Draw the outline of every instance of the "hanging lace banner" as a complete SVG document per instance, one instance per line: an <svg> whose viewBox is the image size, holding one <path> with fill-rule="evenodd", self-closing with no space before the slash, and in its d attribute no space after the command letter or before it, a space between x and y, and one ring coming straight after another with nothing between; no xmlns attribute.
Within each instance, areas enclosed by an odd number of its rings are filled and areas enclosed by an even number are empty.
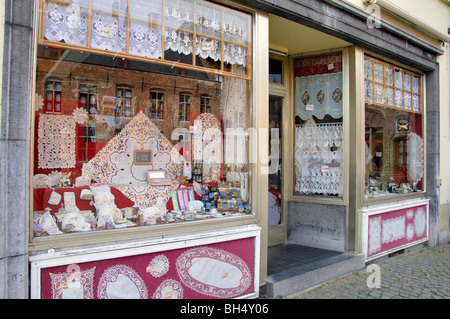
<svg viewBox="0 0 450 319"><path fill-rule="evenodd" d="M334 118L341 118L343 113L342 94L343 96L342 85L342 72L338 73L314 75L295 78L295 95L296 99L295 106L295 115L300 117L301 119L306 120L312 115L313 115L322 120L327 113Z"/></svg>
<svg viewBox="0 0 450 319"><path fill-rule="evenodd" d="M57 115L51 115L43 114L39 116L38 139L38 167L43 169L64 168L74 168L76 163L75 156L75 120L73 116Z"/></svg>

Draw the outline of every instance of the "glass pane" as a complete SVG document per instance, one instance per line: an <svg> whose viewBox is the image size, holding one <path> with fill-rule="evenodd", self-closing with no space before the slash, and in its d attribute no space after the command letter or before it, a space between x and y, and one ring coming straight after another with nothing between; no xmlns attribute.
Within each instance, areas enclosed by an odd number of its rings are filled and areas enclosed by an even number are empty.
<svg viewBox="0 0 450 319"><path fill-rule="evenodd" d="M165 0L165 24L175 27L175 29L193 30L194 12L194 4L193 0Z"/></svg>
<svg viewBox="0 0 450 319"><path fill-rule="evenodd" d="M274 83L282 83L282 74L283 62L278 60L270 59L269 60L269 82Z"/></svg>
<svg viewBox="0 0 450 319"><path fill-rule="evenodd" d="M395 92L395 106L401 108L403 108L403 91L398 89L396 89Z"/></svg>
<svg viewBox="0 0 450 319"><path fill-rule="evenodd" d="M384 103L384 86L380 84L375 84L375 102L380 103Z"/></svg>
<svg viewBox="0 0 450 319"><path fill-rule="evenodd" d="M395 87L398 88L403 88L403 72L400 70L395 70Z"/></svg>
<svg viewBox="0 0 450 319"><path fill-rule="evenodd" d="M409 73L405 73L404 76L404 89L410 91L411 91L411 79L412 81L411 74Z"/></svg>
<svg viewBox="0 0 450 319"><path fill-rule="evenodd" d="M390 106L394 106L395 101L394 98L394 88L390 87L386 87L385 90L386 95L385 98L385 103Z"/></svg>
<svg viewBox="0 0 450 319"><path fill-rule="evenodd" d="M383 65L379 63L375 62L374 65L374 80L380 82L384 82L383 73Z"/></svg>
<svg viewBox="0 0 450 319"><path fill-rule="evenodd" d="M414 94L413 97L413 110L418 112L419 110L420 112L420 96Z"/></svg>
<svg viewBox="0 0 450 319"><path fill-rule="evenodd" d="M365 89L365 100L369 101L373 101L373 83L369 81L366 80L364 83Z"/></svg>
<svg viewBox="0 0 450 319"><path fill-rule="evenodd" d="M413 76L413 91L414 93L418 93L420 92L419 89L420 91L419 84L420 86L420 81L419 77L415 76Z"/></svg>
<svg viewBox="0 0 450 319"><path fill-rule="evenodd" d="M411 110L412 106L411 105L411 93L409 92L404 92L404 108L408 110Z"/></svg>
<svg viewBox="0 0 450 319"><path fill-rule="evenodd" d="M385 66L385 84L393 86L394 84L394 75L393 68L388 66Z"/></svg>
<svg viewBox="0 0 450 319"><path fill-rule="evenodd" d="M373 79L372 62L371 60L366 59L364 62L364 77L367 79Z"/></svg>
<svg viewBox="0 0 450 319"><path fill-rule="evenodd" d="M123 0L119 1L103 0L91 0L92 4L92 8L113 13L118 13L123 15L127 14L127 1Z"/></svg>
<svg viewBox="0 0 450 319"><path fill-rule="evenodd" d="M162 6L163 0L131 0L130 5L130 17L137 18L143 20L160 23L162 22L162 11L163 13Z"/></svg>
<svg viewBox="0 0 450 319"><path fill-rule="evenodd" d="M196 18L197 32L207 35L217 37L221 37L222 13L221 8L213 4L206 3L202 3L198 2L196 6Z"/></svg>

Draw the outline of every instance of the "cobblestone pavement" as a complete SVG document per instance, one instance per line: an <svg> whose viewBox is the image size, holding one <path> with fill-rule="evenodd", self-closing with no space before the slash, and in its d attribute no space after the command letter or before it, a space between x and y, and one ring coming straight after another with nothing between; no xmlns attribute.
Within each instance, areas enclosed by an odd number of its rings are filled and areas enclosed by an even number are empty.
<svg viewBox="0 0 450 319"><path fill-rule="evenodd" d="M450 243L436 248L425 247L421 249L396 255L392 257L373 261L372 266L368 264L364 269L340 277L334 280L308 290L281 297L288 299L450 299ZM376 281L377 272L370 268L379 266L379 282Z"/></svg>

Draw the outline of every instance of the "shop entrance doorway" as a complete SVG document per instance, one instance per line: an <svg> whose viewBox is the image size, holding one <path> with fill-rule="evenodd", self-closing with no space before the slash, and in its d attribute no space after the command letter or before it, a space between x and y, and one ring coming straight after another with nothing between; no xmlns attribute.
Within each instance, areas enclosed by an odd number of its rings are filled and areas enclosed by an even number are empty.
<svg viewBox="0 0 450 319"><path fill-rule="evenodd" d="M282 143L283 133L282 127L283 97L270 95L269 100L269 163L268 186L268 229L269 233L268 244L271 246L285 243L286 233L286 219L283 213L284 209L283 196L282 197L283 188L282 183L283 179L282 166L283 168L282 153Z"/></svg>

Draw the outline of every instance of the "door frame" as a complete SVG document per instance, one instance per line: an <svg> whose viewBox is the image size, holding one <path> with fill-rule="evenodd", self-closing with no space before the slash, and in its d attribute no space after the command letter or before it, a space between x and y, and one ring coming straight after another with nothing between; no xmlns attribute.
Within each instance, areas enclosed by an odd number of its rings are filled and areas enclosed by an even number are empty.
<svg viewBox="0 0 450 319"><path fill-rule="evenodd" d="M287 137L289 130L289 125L293 119L289 117L289 107L290 100L289 96L290 80L291 73L289 59L287 55L282 55L270 53L268 58L283 61L282 78L282 84L274 83L269 83L269 98L274 97L281 98L282 104L282 121L281 129L283 138L281 140L281 158L283 159L281 169L281 222L279 225L268 227L268 247L276 245L285 244L287 240L287 227L288 207L289 179L285 177L288 172L287 167L289 162L288 151L286 142L289 140Z"/></svg>

